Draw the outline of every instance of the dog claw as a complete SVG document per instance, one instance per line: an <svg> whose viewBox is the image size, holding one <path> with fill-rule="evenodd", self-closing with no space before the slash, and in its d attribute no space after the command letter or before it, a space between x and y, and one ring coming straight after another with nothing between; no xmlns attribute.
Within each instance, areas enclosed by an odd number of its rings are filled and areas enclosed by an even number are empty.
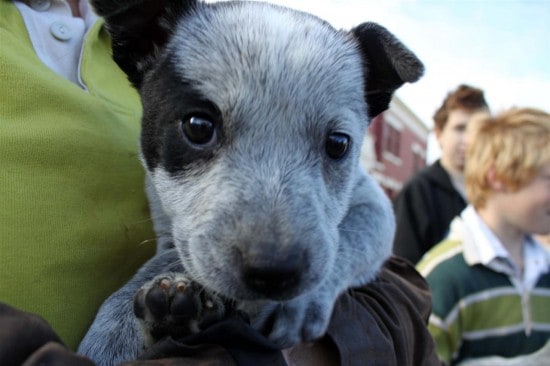
<svg viewBox="0 0 550 366"><path fill-rule="evenodd" d="M225 306L222 300L199 286L180 273L169 273L157 277L142 287L137 293L134 299L134 312L139 321L146 336L157 340L167 335L175 337L183 336L195 333L224 317L226 312Z"/></svg>

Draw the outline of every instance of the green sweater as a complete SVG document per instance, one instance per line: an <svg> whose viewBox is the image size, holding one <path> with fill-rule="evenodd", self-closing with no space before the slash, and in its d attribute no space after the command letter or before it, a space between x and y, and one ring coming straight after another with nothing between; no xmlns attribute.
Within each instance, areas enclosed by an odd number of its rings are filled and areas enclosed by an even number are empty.
<svg viewBox="0 0 550 366"><path fill-rule="evenodd" d="M124 284L142 263L154 253L154 238L143 188L143 170L139 164L138 141L141 109L138 96L111 58L110 42L100 23L95 24L85 40L81 73L87 91L59 76L42 63L35 54L21 16L11 1L0 0L0 300L18 308L40 314L50 323L70 348L75 348L94 318L95 312L108 295Z"/></svg>
<svg viewBox="0 0 550 366"><path fill-rule="evenodd" d="M437 352L440 358L452 366L466 359L498 355L504 357L511 357L531 353L543 347L550 336L550 271L540 276L533 290L524 292L517 288L506 274L495 271L481 264L469 265L465 259L463 242L449 239L439 244L429 251L416 268L426 277L432 291L432 315L430 316L429 329L436 342Z"/></svg>

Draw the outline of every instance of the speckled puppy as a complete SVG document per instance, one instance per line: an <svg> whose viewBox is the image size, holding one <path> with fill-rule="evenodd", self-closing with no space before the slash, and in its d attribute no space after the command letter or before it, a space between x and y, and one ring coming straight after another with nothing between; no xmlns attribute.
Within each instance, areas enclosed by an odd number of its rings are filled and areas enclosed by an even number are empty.
<svg viewBox="0 0 550 366"><path fill-rule="evenodd" d="M362 141L371 118L388 108L393 92L405 82L417 81L424 69L419 60L382 26L366 22L349 31L336 30L327 23L307 13L259 2L224 2L207 4L199 1L137 0L94 0L93 5L105 19L113 40L113 57L141 94L143 109L141 145L155 227L159 237L159 251L128 284L105 301L79 350L104 366L134 358L147 347L148 335L160 320L142 314L154 312L157 299L165 310L160 318L170 317L170 290L178 281L161 284L157 276L170 271L184 272L186 280L198 286L216 306L215 317L224 317L224 298L249 315L252 324L282 348L320 337L326 330L336 298L348 287L368 283L390 253L394 226L392 207L379 186L358 165ZM144 329L132 312L135 294L146 282L145 294L152 292L151 302L138 298L137 314L146 319ZM204 317L200 311L186 326L189 331L196 331ZM198 299L201 310L208 301ZM191 300L198 294L189 287ZM195 308L184 306L183 313Z"/></svg>

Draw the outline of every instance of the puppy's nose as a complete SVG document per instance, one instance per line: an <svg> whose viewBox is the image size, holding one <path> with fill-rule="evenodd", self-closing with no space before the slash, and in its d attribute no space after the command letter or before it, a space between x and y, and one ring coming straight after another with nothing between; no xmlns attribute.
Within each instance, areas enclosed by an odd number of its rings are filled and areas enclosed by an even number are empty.
<svg viewBox="0 0 550 366"><path fill-rule="evenodd" d="M249 288L268 297L274 298L283 297L292 291L296 287L300 280L302 269L301 263L298 260L290 259L276 265L271 264L268 266L245 266L243 272L244 281Z"/></svg>

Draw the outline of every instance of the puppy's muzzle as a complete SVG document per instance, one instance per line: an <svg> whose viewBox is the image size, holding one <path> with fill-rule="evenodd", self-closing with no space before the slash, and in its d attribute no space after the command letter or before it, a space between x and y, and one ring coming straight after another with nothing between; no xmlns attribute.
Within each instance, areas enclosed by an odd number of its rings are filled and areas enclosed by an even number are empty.
<svg viewBox="0 0 550 366"><path fill-rule="evenodd" d="M279 254L275 255L270 255L268 253L261 255L248 255L243 258L241 270L242 276L242 280L249 289L271 299L283 299L295 296L299 289L304 271L307 267L303 260L304 256L298 253L288 253L284 255Z"/></svg>

